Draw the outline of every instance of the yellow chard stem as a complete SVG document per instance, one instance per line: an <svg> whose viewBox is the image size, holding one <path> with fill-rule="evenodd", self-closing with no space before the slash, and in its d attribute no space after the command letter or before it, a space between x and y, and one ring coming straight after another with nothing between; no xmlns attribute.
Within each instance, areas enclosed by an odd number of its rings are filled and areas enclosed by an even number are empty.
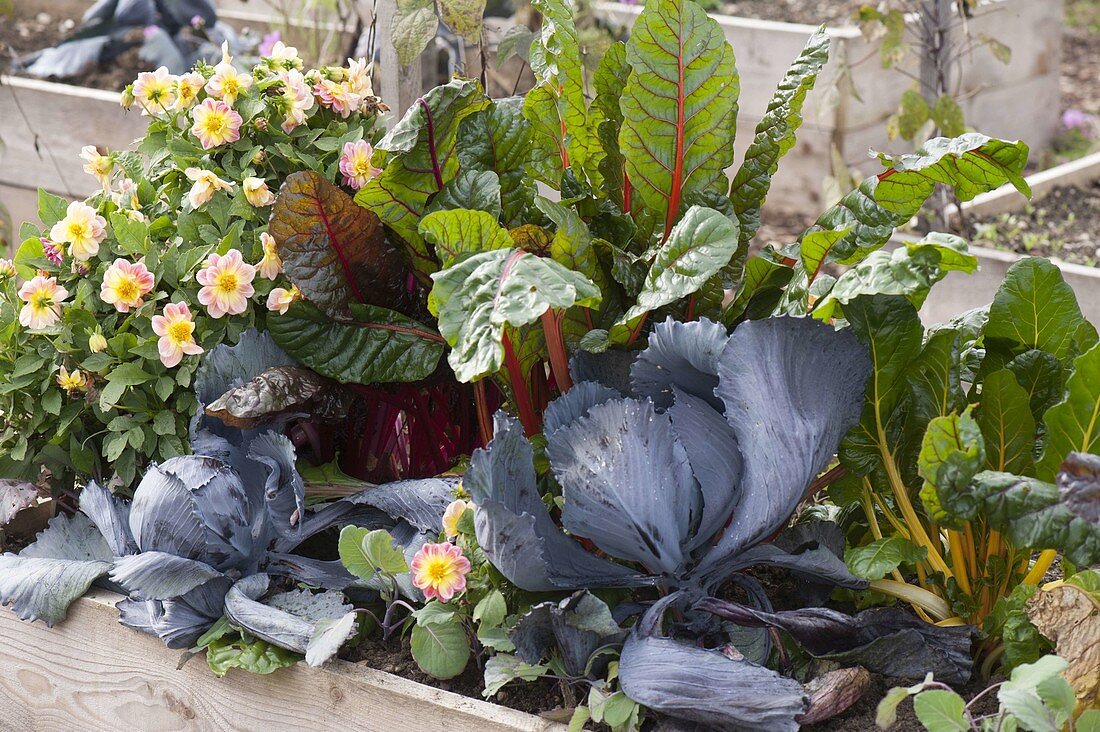
<svg viewBox="0 0 1100 732"><path fill-rule="evenodd" d="M964 546L964 540L960 532L953 530L947 530L948 543L950 548L950 557L955 573L955 577L961 590L967 595L971 595L972 591L966 564L966 550Z"/></svg>
<svg viewBox="0 0 1100 732"><path fill-rule="evenodd" d="M927 558L930 565L949 579L955 575L942 557L939 546L929 537L909 498L908 491L902 480L893 456L886 447L886 436L880 422L878 426L878 439L886 473L899 508L915 542L928 550Z"/></svg>
<svg viewBox="0 0 1100 732"><path fill-rule="evenodd" d="M1049 549L1041 552L1035 562L1031 569L1024 578L1022 583L1028 585L1037 585L1042 579L1050 567L1057 555L1056 550Z"/></svg>
<svg viewBox="0 0 1100 732"><path fill-rule="evenodd" d="M870 588L920 607L938 621L946 621L954 617L949 604L944 599L933 593L910 584L883 579L870 582Z"/></svg>

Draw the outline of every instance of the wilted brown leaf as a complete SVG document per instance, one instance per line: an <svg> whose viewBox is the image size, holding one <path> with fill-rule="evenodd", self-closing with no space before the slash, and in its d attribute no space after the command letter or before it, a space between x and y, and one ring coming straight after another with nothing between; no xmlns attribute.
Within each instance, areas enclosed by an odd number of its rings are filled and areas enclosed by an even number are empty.
<svg viewBox="0 0 1100 732"><path fill-rule="evenodd" d="M339 419L346 416L348 403L347 394L341 386L309 369L290 366L279 366L267 370L247 382L232 389L206 407L205 412L232 427L251 429L281 416L300 413L323 419Z"/></svg>
<svg viewBox="0 0 1100 732"><path fill-rule="evenodd" d="M1082 709L1091 709L1100 701L1100 600L1081 588L1066 584L1061 584L1048 589L1040 589L1028 604L1027 611L1029 617L1040 633L1054 643L1056 654L1070 663L1064 675L1073 687Z"/></svg>
<svg viewBox="0 0 1100 732"><path fill-rule="evenodd" d="M845 711L860 699L870 684L870 673L861 666L847 668L843 668L828 672L813 679L805 685L806 692L810 699L807 711L797 719L801 725L814 724L831 718Z"/></svg>

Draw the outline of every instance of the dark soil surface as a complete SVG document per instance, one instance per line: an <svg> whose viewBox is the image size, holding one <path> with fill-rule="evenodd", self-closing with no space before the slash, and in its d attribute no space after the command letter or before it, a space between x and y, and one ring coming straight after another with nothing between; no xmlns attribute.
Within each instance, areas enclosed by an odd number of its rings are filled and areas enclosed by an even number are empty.
<svg viewBox="0 0 1100 732"><path fill-rule="evenodd" d="M0 72L24 75L13 69L13 62L29 53L53 46L72 35L81 18L68 18L55 16L45 12L34 12L33 2L26 0L15 4L15 13L11 18L0 13ZM123 51L109 62L88 70L79 76L58 81L87 87L119 91L135 79L139 72L148 70L148 64L139 58L137 49L142 41L142 31L134 30L134 37L123 42L134 42L132 47Z"/></svg>
<svg viewBox="0 0 1100 732"><path fill-rule="evenodd" d="M350 661L363 663L370 667L416 681L423 684L469 697L484 700L480 693L484 687L482 671L472 660L461 675L452 679L441 681L421 671L411 654L408 638L400 639L395 637L385 642L376 637L368 637L356 647L341 653L341 657ZM536 715L564 707L562 692L557 682L552 680L538 680L534 682L515 682L504 687L491 701L505 706Z"/></svg>
<svg viewBox="0 0 1100 732"><path fill-rule="evenodd" d="M1100 180L1089 185L1056 189L1020 213L999 215L971 223L971 240L974 245L1040 256L1059 258L1067 262L1095 266L1100 262Z"/></svg>

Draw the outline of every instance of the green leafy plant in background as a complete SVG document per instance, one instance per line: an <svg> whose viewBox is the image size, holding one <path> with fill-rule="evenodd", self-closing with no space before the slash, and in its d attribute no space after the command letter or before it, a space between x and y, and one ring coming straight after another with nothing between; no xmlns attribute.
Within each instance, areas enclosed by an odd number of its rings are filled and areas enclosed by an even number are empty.
<svg viewBox="0 0 1100 732"><path fill-rule="evenodd" d="M839 453L843 476L829 491L836 504L859 506L864 519L850 536L849 565L881 591L911 602L923 616L944 623L966 622L982 626L986 634L981 650L986 674L1002 658L1009 666L1038 657L1038 637L1023 614L1023 606L1061 551L1066 574L1100 560L1100 523L1089 505L1100 479L1100 441L1091 420L1100 401L1095 386L1100 353L1095 329L1082 316L1075 297L1054 263L1030 257L1011 266L990 307L969 312L944 325L923 329L912 300L896 295L861 296L843 305L843 315L871 350L875 369L861 423L846 438Z"/></svg>
<svg viewBox="0 0 1100 732"><path fill-rule="evenodd" d="M917 719L928 732L1001 732L1005 730L1026 730L1030 732L1093 732L1100 729L1100 709L1083 710L1075 717L1077 701L1070 683L1061 675L1069 665L1064 659L1049 654L1031 663L1016 667L1007 680L989 686L968 702L948 686L934 680L931 673L922 683L909 687L891 688L878 706L876 720L879 728L888 729L896 722L897 706L911 697ZM986 714L976 712L974 703L995 692L999 704L996 710Z"/></svg>
<svg viewBox="0 0 1100 732"><path fill-rule="evenodd" d="M899 138L911 142L934 135L959 136L968 130L960 103L963 99L961 62L985 47L998 62L1007 65L1011 60L1011 48L1002 42L983 33L974 34L969 22L981 0L890 0L873 6L869 4L859 7L857 18L864 36L880 45L879 58L884 69L892 69L899 75L913 80L912 86L901 95L897 111L887 119L887 133L891 140ZM945 224L948 197L945 192L935 203L938 221Z"/></svg>

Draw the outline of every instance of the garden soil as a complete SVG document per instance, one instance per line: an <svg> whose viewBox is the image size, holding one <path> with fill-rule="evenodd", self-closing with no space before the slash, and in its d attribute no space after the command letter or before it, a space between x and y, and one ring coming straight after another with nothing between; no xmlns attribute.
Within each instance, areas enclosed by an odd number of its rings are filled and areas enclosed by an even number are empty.
<svg viewBox="0 0 1100 732"><path fill-rule="evenodd" d="M1100 180L1088 185L1058 188L1017 214L1005 214L969 222L972 243L976 246L1014 251L1023 254L1056 258L1069 262L1091 266L1100 264Z"/></svg>
<svg viewBox="0 0 1100 732"><path fill-rule="evenodd" d="M52 46L72 34L80 19L59 17L43 12L34 13L22 3L16 3L16 12L11 18L0 13L0 73L10 73L15 59L35 51ZM123 40L135 44L110 62L91 69L79 76L71 79L53 80L92 88L120 91L142 71L146 71L148 64L140 59L137 49L142 41L142 32L135 29L133 37Z"/></svg>

